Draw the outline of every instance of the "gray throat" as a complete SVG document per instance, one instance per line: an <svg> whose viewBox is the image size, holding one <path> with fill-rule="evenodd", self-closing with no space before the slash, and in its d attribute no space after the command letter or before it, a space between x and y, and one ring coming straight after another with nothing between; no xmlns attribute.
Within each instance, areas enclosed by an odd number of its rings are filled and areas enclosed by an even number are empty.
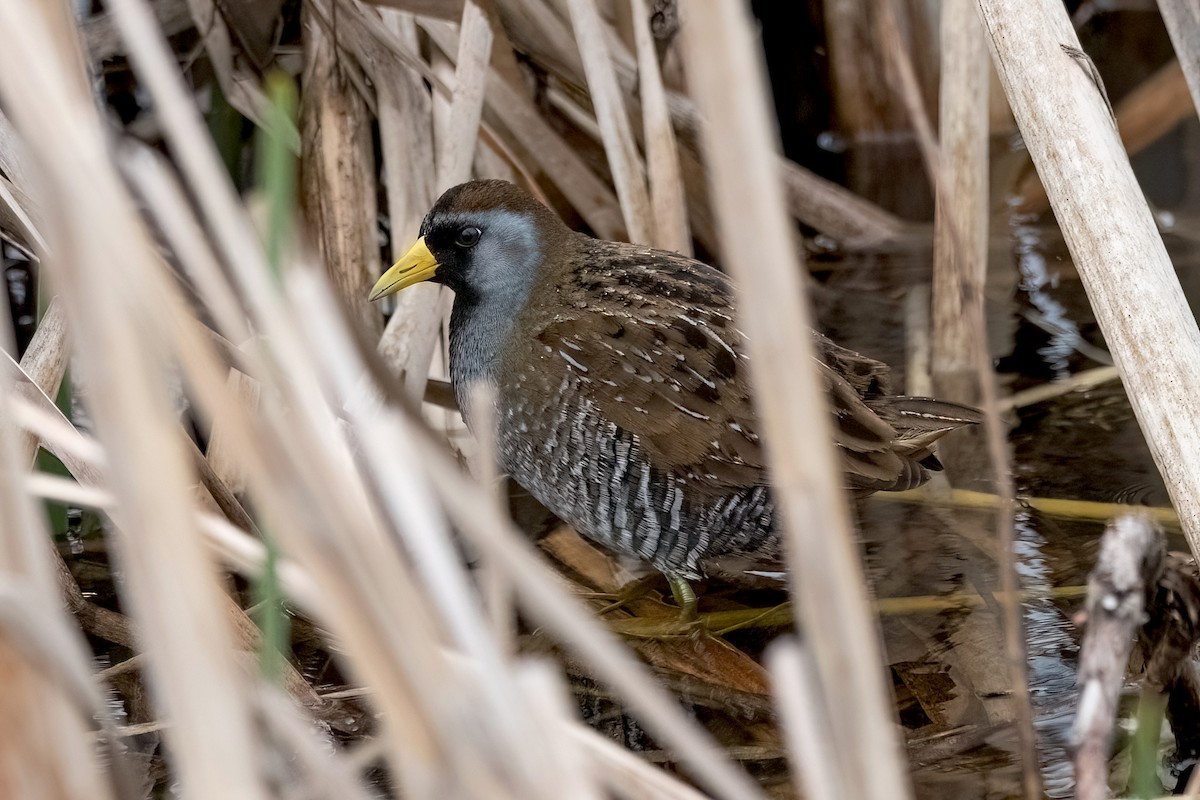
<svg viewBox="0 0 1200 800"><path fill-rule="evenodd" d="M450 368L451 380L456 399L465 420L470 427L471 387L477 383L485 383L494 392L498 384L498 372L505 343L513 330L520 307L511 303L468 304L456 298L451 314L450 331Z"/></svg>

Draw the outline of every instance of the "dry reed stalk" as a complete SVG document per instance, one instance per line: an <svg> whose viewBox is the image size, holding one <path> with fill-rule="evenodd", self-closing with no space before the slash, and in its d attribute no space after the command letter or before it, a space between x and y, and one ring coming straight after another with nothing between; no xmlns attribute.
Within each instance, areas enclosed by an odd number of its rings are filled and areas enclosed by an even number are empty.
<svg viewBox="0 0 1200 800"><path fill-rule="evenodd" d="M94 735L88 723L93 712L104 712L104 706L75 703L62 678L65 662L78 669L96 701L100 696L90 684L86 655L75 628L51 616L56 606L40 606L30 601L31 585L10 575L0 581L0 676L7 688L0 702L0 719L5 727L0 735L0 789L9 797L35 797L50 800L75 800L91 797L107 800L130 787L117 785L101 766L92 740ZM58 648L45 641L54 625L58 625L69 648Z"/></svg>
<svg viewBox="0 0 1200 800"><path fill-rule="evenodd" d="M8 120L0 110L0 172L8 177L0 176L0 229L13 233L22 239L25 244L39 252L47 252L46 242L39 230L40 212L35 200L22 188L30 185L30 176L28 172L27 158L23 153L23 145Z"/></svg>
<svg viewBox="0 0 1200 800"><path fill-rule="evenodd" d="M449 113L439 149L436 187L439 194L449 188L469 179L482 112L494 37L491 0L466 0L459 29L458 51L455 59L454 88Z"/></svg>
<svg viewBox="0 0 1200 800"><path fill-rule="evenodd" d="M637 55L641 109L644 131L644 145L651 206L654 220L655 246L692 256L692 246L687 217L687 208L675 139L658 62L658 56L650 26L650 19L645 0L630 0L629 6Z"/></svg>
<svg viewBox="0 0 1200 800"><path fill-rule="evenodd" d="M1195 115L1195 107L1188 104L1190 97L1187 82L1178 60L1174 60L1161 68L1125 96L1115 107L1116 120L1126 152L1131 156L1140 152L1174 128L1180 121ZM1046 192L1036 171L1031 169L1016 188L1013 209L1014 213L1025 214L1040 213L1050 207Z"/></svg>
<svg viewBox="0 0 1200 800"><path fill-rule="evenodd" d="M823 178L795 163L781 158L781 171L785 187L788 211L798 220L835 239L843 246L850 249L882 249L894 244L911 231L912 226L838 184Z"/></svg>
<svg viewBox="0 0 1200 800"><path fill-rule="evenodd" d="M1015 491L1004 424L1000 417L997 385L985 339L986 326L981 280L963 270L958 286L948 290L961 292L964 298L959 310L977 331L971 338L979 400L984 413L984 437L998 497L996 522L998 572L1003 598L1001 602L1005 651L1005 664L1014 699L1015 719L1020 749L1023 791L1030 800L1041 796L1041 778L1038 766L1037 742L1028 681L1023 617L1020 605L1015 545ZM889 0L879 6L880 32L884 48L893 67L892 77L913 124L930 181L937 196L953 196L942 149L934 137L912 63L904 50L897 11L899 0ZM973 209L976 217L970 220L960 215L941 214L948 259L967 260L982 247L986 264L986 247L974 239L982 233L986 243L986 224L978 222L987 205L976 203ZM981 169L964 161L959 165L968 171ZM987 154L976 147L970 153L976 157Z"/></svg>
<svg viewBox="0 0 1200 800"><path fill-rule="evenodd" d="M1096 315L1109 344L1137 418L1180 517L1193 552L1200 552L1200 440L1200 335L1151 214L1130 166L1099 88L1064 47L1078 48L1078 41L1064 10L1051 2L1024 0L1003 3L981 0L979 4L1002 81Z"/></svg>
<svg viewBox="0 0 1200 800"><path fill-rule="evenodd" d="M188 208L189 202L183 188L169 164L148 148L130 147L120 154L121 171L129 177L146 207L157 212L154 216L162 235L172 251L188 253L190 257L180 263L183 273L192 286L233 351L235 343L244 346L249 343L252 335L246 319L242 301L224 278L220 261L199 221L191 213L169 213L172 209Z"/></svg>
<svg viewBox="0 0 1200 800"><path fill-rule="evenodd" d="M431 79L436 87L443 86L421 57L414 19L386 9L375 11L358 3L340 2L326 4L318 1L310 4L328 30L334 30L333 18L344 51L357 57L360 66L376 86L384 174L390 220L392 256L396 259L416 236L422 217L435 200L436 166L431 98L422 78ZM445 305L439 287L427 283L399 296L378 346L382 359L402 379L411 397L420 398L436 348Z"/></svg>
<svg viewBox="0 0 1200 800"><path fill-rule="evenodd" d="M432 100L420 74L409 66L384 58L373 62L386 66L387 76L370 73L378 93L380 140L391 232L391 256L395 261L417 236L422 218L435 201L436 167L432 123ZM440 286L422 285L397 297L394 308L378 347L381 357L401 380L410 396L415 399L422 396L441 325L443 306ZM415 20L409 15L383 8L380 12L382 25L417 59L420 52Z"/></svg>
<svg viewBox="0 0 1200 800"><path fill-rule="evenodd" d="M1184 0L1159 0L1158 5L1164 22L1186 79L1192 97L1194 110L1200 111L1200 13L1195 4Z"/></svg>
<svg viewBox="0 0 1200 800"><path fill-rule="evenodd" d="M540 742L542 779L546 787L548 796L558 798L579 798L583 800L602 800L608 796L600 782L601 769L573 736L545 736ZM517 665L516 674L518 687L526 699L534 722L540 730L558 733L578 724L575 720L574 700L571 696L560 668L548 661L528 659Z"/></svg>
<svg viewBox="0 0 1200 800"><path fill-rule="evenodd" d="M932 330L930 308L931 288L925 284L913 284L907 291L904 298L904 323L905 357L904 390L906 394L916 396L933 396L931 365L931 348Z"/></svg>
<svg viewBox="0 0 1200 800"><path fill-rule="evenodd" d="M1008 597L1005 592L969 593L964 592L945 595L919 595L876 598L874 608L881 617L889 617L942 614L946 611L993 608L995 603L1007 601ZM723 635L731 631L752 628L770 629L787 626L794 621L791 603L784 603L768 608L754 608L700 613L698 619L710 630ZM689 625L669 615L653 618L643 615L609 620L609 629L636 642L653 640L672 641L689 636ZM1020 591L1014 598L1019 602L1046 600L1075 600L1087 594L1085 586L1063 586L1050 589ZM819 760L810 755L804 762ZM827 726L818 728L824 732Z"/></svg>
<svg viewBox="0 0 1200 800"><path fill-rule="evenodd" d="M329 757L329 743L312 724L311 720L296 710L280 692L268 687L256 697L256 705L261 710L266 731L288 755L295 767L295 771L280 790L281 795L300 798L310 797L343 798L347 800L374 800L379 796L377 792L363 785L356 773L355 765L348 759Z"/></svg>
<svg viewBox="0 0 1200 800"><path fill-rule="evenodd" d="M585 726L576 724L567 729L567 734L575 739L594 761L604 783L613 793L619 796L649 800L703 800L707 796L660 769L649 764L641 757L630 752L616 743Z"/></svg>
<svg viewBox="0 0 1200 800"><path fill-rule="evenodd" d="M10 407L4 417L20 424L15 406L18 399L42 404L57 416L57 410L48 395L56 394L66 369L68 352L63 303L56 298L49 305L17 368L0 379L0 384L8 398ZM46 556L56 574L56 584L66 593L68 609L78 616L82 610L95 611L91 617L92 627L84 627L90 633L111 628L113 619L125 620L119 614L88 604L56 549L47 547L49 540L43 526L36 523L25 530L40 540L33 547L46 551ZM51 671L74 670L83 676L83 682L87 685L87 659L82 643L70 644L61 636L66 647L74 650L51 660ZM33 464L40 438L23 427L15 449L17 461L23 467ZM76 492L93 493L89 502L97 502L96 494L111 495L53 476L37 473L26 478L26 489L32 494L38 494L33 482L36 478L57 480ZM128 780L120 758L110 751L107 762L119 796ZM93 687L85 696L95 695L93 701L80 707L92 707L91 715L104 726L112 725L108 714ZM55 740L69 751L73 751L78 737L64 731ZM75 635L61 622L48 617L41 623L51 630L62 629L70 638ZM44 614L53 614L59 605L44 597ZM22 511L21 502L13 502L10 497L3 505L12 512ZM86 759L79 762L83 770L90 769L90 762ZM108 748L117 744L111 739L102 743ZM20 684L19 678L11 678L10 686ZM12 754L19 757L19 748L13 748ZM53 706L53 698L41 701ZM35 699L39 693L35 691L28 696ZM127 642L133 647L132 635Z"/></svg>
<svg viewBox="0 0 1200 800"><path fill-rule="evenodd" d="M42 190L56 199L57 215L47 220L55 252L54 266L69 312L87 334L78 340L98 428L111 448L113 487L122 504L120 534L114 538L124 570L129 604L139 621L156 694L174 723L169 734L186 796L263 797L244 697L245 687L229 655L229 633L218 611L219 588L209 558L195 532L187 493L188 469L154 368L161 353L134 330L135 307L148 299L140 272L151 268L147 239L120 181L108 162L106 140L84 81L62 60L51 59L56 40L46 27L42 12L28 5L7 4L2 11L7 28L23 30L21 45L7 49L0 59L39 65L39 70L25 70L21 82L0 78L0 88L43 178ZM97 259L125 270L126 281L93 267ZM5 76L14 74L11 62L2 69ZM80 192L76 181L86 181L89 190Z"/></svg>
<svg viewBox="0 0 1200 800"><path fill-rule="evenodd" d="M461 17L468 0L366 0L374 5L385 6L416 15L425 16L451 21L458 21Z"/></svg>
<svg viewBox="0 0 1200 800"><path fill-rule="evenodd" d="M968 3L952 2L942 5L942 68L939 123L944 181L937 192L932 286L933 312L932 372L937 396L965 403L977 402L978 390L975 359L984 331L977 324L979 310L963 308L966 303L982 303L982 288L986 279L988 248L988 54L976 12ZM961 246L955 246L954 236L961 236Z"/></svg>
<svg viewBox="0 0 1200 800"><path fill-rule="evenodd" d="M214 421L205 457L215 477L224 484L231 493L240 494L246 490L247 484L244 466L237 457L228 440L229 434L219 419ZM259 408L261 394L261 383L233 367L228 373L226 391L237 402L251 408Z"/></svg>
<svg viewBox="0 0 1200 800"><path fill-rule="evenodd" d="M1019 409L1072 393L1086 391L1107 382L1119 379L1120 375L1116 367L1104 366L1078 372L1063 380L1021 391L1001 400L998 408L1003 412Z"/></svg>
<svg viewBox="0 0 1200 800"><path fill-rule="evenodd" d="M348 80L330 33L316 19L306 5L303 12L305 65L300 113L302 134L300 198L308 226L344 304L364 333L377 340L384 327L378 309L366 301L363 291L380 273L376 227L377 208L371 122L365 100Z"/></svg>
<svg viewBox="0 0 1200 800"><path fill-rule="evenodd" d="M392 238L392 257L399 258L406 243L416 238L421 220L435 198L436 181L430 93L418 71L396 59L382 58L379 73L368 72L377 88L379 109L380 137ZM420 46L416 21L411 15L385 9L380 11L378 21L413 58L420 58ZM364 41L355 52L372 52ZM391 80L383 80L385 70Z"/></svg>
<svg viewBox="0 0 1200 800"><path fill-rule="evenodd" d="M1001 499L995 494L954 488L949 493L935 492L922 488L901 492L873 495L872 502L893 502L908 503L913 502L951 508L985 510L996 509ZM1080 520L1105 521L1129 511L1130 504L1074 500L1069 499L1022 496L1018 499L1022 505L1052 517ZM1137 510L1148 515L1157 523L1170 528L1180 528L1180 520L1174 509L1166 507L1136 506Z"/></svg>
<svg viewBox="0 0 1200 800"><path fill-rule="evenodd" d="M24 148L19 136L13 128L11 122L0 111L0 170L13 182L18 185L29 185L30 178L27 157L23 152Z"/></svg>
<svg viewBox="0 0 1200 800"><path fill-rule="evenodd" d="M0 229L14 233L28 245L41 252L45 251L45 241L38 229L39 210L34 201L22 187L29 186L30 181L22 144L6 117L0 111L0 173L8 177L0 177Z"/></svg>
<svg viewBox="0 0 1200 800"><path fill-rule="evenodd" d="M850 796L865 798L906 798L910 791L884 674L878 631L869 608L866 585L834 454L827 406L814 369L809 314L805 305L801 263L795 250L778 174L778 148L765 94L765 79L745 8L733 1L694 7L683 28L685 64L698 107L706 112L704 142L725 260L739 287L739 321L745 331L754 369L756 399L769 449L772 478L782 518L793 591L802 608L802 630L813 651L841 780Z"/></svg>
<svg viewBox="0 0 1200 800"><path fill-rule="evenodd" d="M594 0L567 0L576 41L583 60L589 89L602 135L606 155L621 206L629 241L648 245L656 240L652 222L654 218L646 185L644 168L636 146L623 94L617 80L608 37L608 27L601 17Z"/></svg>
<svg viewBox="0 0 1200 800"><path fill-rule="evenodd" d="M21 366L30 383L21 382L13 387L14 391L24 394L38 389L50 397L56 396L67 367L69 356L69 347L67 343L65 311L62 302L55 297L46 309L35 333L22 357ZM18 458L24 465L31 466L36 455L38 440L36 436L28 432L23 432L18 452Z"/></svg>
<svg viewBox="0 0 1200 800"><path fill-rule="evenodd" d="M431 194L425 198L425 211L431 206L439 193L471 178L472 164L479 132L496 24L491 0L467 0L463 6L457 52L453 73L453 94L449 97L435 93L429 119L433 124L437 157L432 166L434 177ZM442 322L448 317L449 295L441 287L422 286L411 297L398 299L393 319L399 318L387 342L394 344L399 333L408 333L408 344L400 352L408 357L401 373L413 396L421 397L431 359L441 337L445 353L444 335L447 328ZM404 156L411 162L422 157L424 153L412 152ZM450 72L450 64L435 61L434 65ZM414 89L424 93L424 86L418 79ZM408 247L409 241L395 243L394 248ZM378 75L378 80L391 81L391 75ZM419 60L419 46L411 52ZM415 30L411 30L410 42L415 42ZM444 363L438 374L445 375ZM447 414L446 428L452 425ZM403 313L415 310L413 316Z"/></svg>
<svg viewBox="0 0 1200 800"><path fill-rule="evenodd" d="M848 796L835 767L837 760L825 735L830 726L818 687L818 682L808 655L795 639L787 639L777 643L768 651L767 658L792 765L793 783L798 793L811 800L837 800Z"/></svg>
<svg viewBox="0 0 1200 800"><path fill-rule="evenodd" d="M38 230L37 215L32 199L11 182L0 176L0 224L5 230L14 232L38 252L46 252L46 242Z"/></svg>
<svg viewBox="0 0 1200 800"><path fill-rule="evenodd" d="M1165 551L1162 535L1146 517L1130 514L1116 519L1106 528L1096 565L1088 576L1087 621L1080 652L1077 682L1080 687L1078 709L1070 732L1078 800L1101 800L1108 797L1109 748L1135 635L1145 620L1145 601L1163 566Z"/></svg>

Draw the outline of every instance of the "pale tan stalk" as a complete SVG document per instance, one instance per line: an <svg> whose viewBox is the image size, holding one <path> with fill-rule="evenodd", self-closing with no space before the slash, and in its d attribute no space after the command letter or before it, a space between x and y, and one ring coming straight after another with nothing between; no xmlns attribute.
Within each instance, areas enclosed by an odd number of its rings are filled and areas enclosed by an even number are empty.
<svg viewBox="0 0 1200 800"><path fill-rule="evenodd" d="M725 263L739 285L739 320L747 336L764 439L772 443L768 453L785 539L793 592L802 610L802 631L811 645L837 763L835 768L850 797L884 799L911 796L888 690L877 626L869 606L867 588L834 453L826 399L816 374L801 261L795 249L778 174L778 142L769 111L763 69L745 7L732 1L692 6L682 32L689 84L705 117L704 141Z"/></svg>
<svg viewBox="0 0 1200 800"><path fill-rule="evenodd" d="M463 9L454 76L454 91L445 133L439 147L439 160L437 172L437 188L439 193L470 178L472 162L480 123L494 38L491 0L467 0Z"/></svg>
<svg viewBox="0 0 1200 800"><path fill-rule="evenodd" d="M365 293L381 273L376 228L377 207L371 121L365 100L348 80L334 41L306 6L303 14L305 70L303 78L300 118L302 132L300 200L306 219L343 303L366 335L376 340L384 328L378 307L368 302Z"/></svg>
<svg viewBox="0 0 1200 800"><path fill-rule="evenodd" d="M1196 115L1195 106L1188 102L1191 98L1187 81L1178 59L1163 66L1122 98L1115 108L1117 123L1126 152L1132 157L1173 129L1183 120ZM1050 207L1046 192L1035 170L1031 169L1016 187L1013 211L1019 214L1041 213ZM1003 97L1002 91L996 91Z"/></svg>
<svg viewBox="0 0 1200 800"><path fill-rule="evenodd" d="M799 221L836 240L843 246L850 249L864 249L885 248L900 240L907 234L912 236L914 227L850 191L844 187L821 177L799 165L785 159L780 159L780 169L785 187L788 211Z"/></svg>
<svg viewBox="0 0 1200 800"><path fill-rule="evenodd" d="M567 0L578 47L584 63L590 93L602 134L606 154L621 205L629 241L646 244L655 241L651 225L652 215L643 165L635 143L624 97L618 84L608 40L607 28L593 0Z"/></svg>
<svg viewBox="0 0 1200 800"><path fill-rule="evenodd" d="M772 675L773 690L784 730L792 769L793 783L797 791L810 800L836 800L847 796L836 768L838 760L830 748L831 743L825 734L829 724L810 656L797 641L789 637L774 644L766 654L767 665Z"/></svg>
<svg viewBox="0 0 1200 800"><path fill-rule="evenodd" d="M1078 48L1078 40L1064 9L1049 0L978 0L1001 79L1028 148L1038 170L1141 427L1179 515L1193 552L1200 552L1200 376L1200 331L1186 302L1167 253L1120 142L1109 109L1087 70L1064 47Z"/></svg>
<svg viewBox="0 0 1200 800"><path fill-rule="evenodd" d="M654 244L658 247L692 256L692 246L687 217L687 208L675 139L658 62L658 57L650 26L649 14L645 0L630 0L630 13L636 49L647 174L654 221Z"/></svg>
<svg viewBox="0 0 1200 800"><path fill-rule="evenodd" d="M963 306L981 300L987 265L988 243L988 54L975 10L967 3L950 2L942 5L942 70L939 123L944 179L937 192L934 242L932 371L937 396L964 403L974 402L978 395L975 359L983 332L977 324L977 311Z"/></svg>
<svg viewBox="0 0 1200 800"><path fill-rule="evenodd" d="M378 92L380 137L391 231L391 256L396 261L416 238L421 220L435 200L436 168L432 123L432 101L421 75L410 67L386 58L370 60L363 65L367 70L374 66L384 74L372 74ZM423 392L442 319L441 289L434 284L413 287L396 298L394 309L379 343L379 352L390 369L400 377L410 397L419 399ZM409 14L381 8L382 26L417 59L420 53L415 20Z"/></svg>
<svg viewBox="0 0 1200 800"><path fill-rule="evenodd" d="M391 254L394 262L416 240L421 220L435 200L436 170L432 122L432 101L421 75L412 68L389 59L373 59L363 66L375 65L386 73L372 75L378 92L380 140L391 230ZM423 393L442 320L441 289L434 285L415 286L398 296L378 348L386 364L402 381L410 397L418 399ZM416 23L411 15L388 9L380 9L382 26L417 59L420 53Z"/></svg>
<svg viewBox="0 0 1200 800"><path fill-rule="evenodd" d="M1000 401L999 406L1001 411L1016 410L1075 392L1086 391L1107 382L1121 378L1116 367L1104 366L1078 372L1063 380L1031 388L1014 394Z"/></svg>
<svg viewBox="0 0 1200 800"><path fill-rule="evenodd" d="M1159 0L1158 5L1187 82L1192 97L1194 110L1200 111L1200 10L1195 3L1188 0Z"/></svg>
<svg viewBox="0 0 1200 800"><path fill-rule="evenodd" d="M50 396L57 394L67 367L70 352L67 340L65 310L61 301L55 297L46 309L35 333L22 357L21 366L30 382L20 381L11 388L18 394L39 390ZM22 439L19 446L18 458L21 463L31 467L37 452L38 440L36 436L26 431L21 433Z"/></svg>

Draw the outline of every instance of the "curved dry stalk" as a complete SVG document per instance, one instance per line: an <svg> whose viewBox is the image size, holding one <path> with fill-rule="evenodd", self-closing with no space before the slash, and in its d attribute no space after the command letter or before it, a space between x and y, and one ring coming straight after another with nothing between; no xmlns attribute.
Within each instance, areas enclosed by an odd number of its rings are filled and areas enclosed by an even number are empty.
<svg viewBox="0 0 1200 800"><path fill-rule="evenodd" d="M815 371L802 267L795 249L778 174L778 142L768 109L762 65L744 5L723 1L693 6L682 30L689 85L706 116L703 139L725 263L738 282L739 323L747 335L759 411L784 534L793 590L802 607L804 635L812 648L843 784L857 798L905 798L911 791L895 727L877 628L868 604L866 584L834 453L827 406Z"/></svg>

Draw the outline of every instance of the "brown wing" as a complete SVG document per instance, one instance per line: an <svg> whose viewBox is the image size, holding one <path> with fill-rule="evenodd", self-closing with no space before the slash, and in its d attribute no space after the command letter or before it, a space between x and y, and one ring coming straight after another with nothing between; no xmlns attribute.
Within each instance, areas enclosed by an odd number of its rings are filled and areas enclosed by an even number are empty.
<svg viewBox="0 0 1200 800"><path fill-rule="evenodd" d="M766 483L765 467L746 381L743 357L730 340L731 325L721 331L716 320L700 310L685 314L666 314L635 318L632 314L609 311L554 323L542 330L537 338L562 356L570 368L582 378L581 389L604 417L637 437L647 457L660 469L688 477L699 485L728 488Z"/></svg>
<svg viewBox="0 0 1200 800"><path fill-rule="evenodd" d="M661 469L689 477L695 487L721 492L769 482L751 395L743 338L733 322L729 284L721 273L677 255L631 248L621 251L625 258L606 257L604 274L578 269L571 278L582 288L601 293L600 302L576 308L572 315L559 315L539 327L536 338L550 353L561 357L579 381L580 388L605 418L638 437L648 458ZM851 485L864 488L894 482L909 465L890 448L896 431L862 402L861 396L874 370L881 375L886 366L862 357L858 368L847 371L832 356L851 353L817 336L821 370L835 419L836 438Z"/></svg>

